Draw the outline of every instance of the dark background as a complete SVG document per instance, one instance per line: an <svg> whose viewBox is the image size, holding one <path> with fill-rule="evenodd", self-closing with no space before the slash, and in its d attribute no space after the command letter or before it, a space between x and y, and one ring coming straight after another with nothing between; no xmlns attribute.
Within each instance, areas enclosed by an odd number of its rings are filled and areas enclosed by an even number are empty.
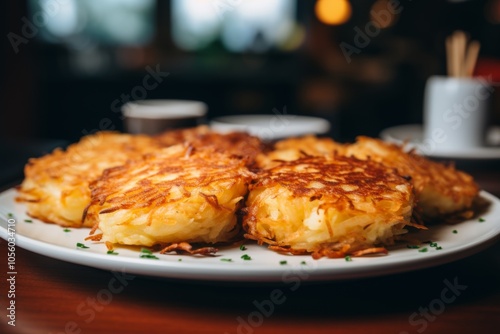
<svg viewBox="0 0 500 334"><path fill-rule="evenodd" d="M141 83L146 73L145 66L158 67L171 74L157 88L148 92L147 98L197 99L209 104L209 118L230 114L271 114L274 108L281 110L286 106L288 113L321 116L333 122L331 134L337 140L351 140L358 134L376 136L384 128L400 124L421 122L423 91L426 79L432 75L445 74L444 38L456 29L465 30L472 38L480 41L482 46L477 70L483 74L494 74L494 80L498 80L500 48L500 0L445 1L441 0L399 1L403 9L394 25L382 31L348 63L342 53L339 45L343 42L354 44L356 27L365 27L375 0L352 0L352 18L341 26L329 26L319 22L314 14L314 0L298 0L297 20L306 32L300 48L290 52L271 51L263 53L230 53L217 41L197 52L185 52L176 47L170 33L170 1L156 1L153 39L142 46L98 44L96 51L88 55L85 49L70 49L63 44L46 43L37 33L28 43L19 45L19 52L15 53L7 36L10 31L22 35L23 17L30 18L33 14L27 1L3 1L0 10L0 24L3 29L0 58L0 142L6 147L14 140L18 143L35 139L39 144L48 139L76 141L85 133L99 128L103 119L110 119L113 129L122 130L121 115L111 109L112 102ZM97 55L105 64L90 73L76 67L74 60L79 57L93 57ZM497 102L494 108L494 122L499 121Z"/></svg>

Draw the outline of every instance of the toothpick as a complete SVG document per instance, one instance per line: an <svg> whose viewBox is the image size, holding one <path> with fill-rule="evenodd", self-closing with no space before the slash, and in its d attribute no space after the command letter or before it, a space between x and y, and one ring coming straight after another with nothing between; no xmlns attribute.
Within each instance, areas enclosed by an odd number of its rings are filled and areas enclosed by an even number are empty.
<svg viewBox="0 0 500 334"><path fill-rule="evenodd" d="M477 41L472 41L469 45L466 56L465 61L465 75L471 77L472 77L477 60L481 44Z"/></svg>
<svg viewBox="0 0 500 334"><path fill-rule="evenodd" d="M459 30L454 33L455 38L456 48L455 53L456 51L457 71L457 76L460 77L464 77L465 75L465 65L464 60L467 41L467 38L464 32Z"/></svg>
<svg viewBox="0 0 500 334"><path fill-rule="evenodd" d="M456 33L455 33L451 35L451 48L452 50L451 55L452 61L451 63L453 68L452 73L453 73L453 77L458 77L460 73L460 58L459 51L458 38Z"/></svg>

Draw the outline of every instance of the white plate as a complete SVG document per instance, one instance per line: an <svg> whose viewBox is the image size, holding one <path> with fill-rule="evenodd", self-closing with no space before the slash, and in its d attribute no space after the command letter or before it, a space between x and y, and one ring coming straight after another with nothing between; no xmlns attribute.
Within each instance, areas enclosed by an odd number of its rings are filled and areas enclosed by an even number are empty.
<svg viewBox="0 0 500 334"><path fill-rule="evenodd" d="M439 157L453 159L479 159L483 160L490 159L500 159L500 127L494 126L489 128L486 138L487 146L481 148L467 149L456 151L446 151L438 150L438 147L432 146L432 143L423 144L423 130L422 125L416 124L408 124L385 129L380 133L380 137L384 140L400 144L405 143L407 144L408 148L415 148L418 153L431 157Z"/></svg>
<svg viewBox="0 0 500 334"><path fill-rule="evenodd" d="M432 226L429 231L415 233L421 241L432 240L442 247L441 251L426 244L427 252L421 252L417 249L410 249L403 244L390 248L389 255L355 258L348 262L343 259L326 259L314 260L309 256L290 256L278 254L262 246L251 244L244 245L248 248L243 251L238 247L221 248L215 257L197 257L184 255L156 254L159 260L140 258L140 249L116 248L117 255L108 255L104 244L84 241L90 229L72 229L66 233L62 227L32 219L26 215L24 205L13 201L17 193L13 188L0 194L0 236L8 239L7 221L10 213L15 218L16 245L33 252L60 260L102 269L157 277L208 281L273 282L289 283L304 280L311 281L347 279L385 275L433 266L453 261L472 254L493 243L500 233L500 199L482 191L480 195L492 202L484 216L484 223L474 219L455 225ZM89 249L76 248L76 243L84 243ZM245 260L240 257L246 253L252 260ZM222 259L232 259L230 263ZM33 222L24 222L30 218Z"/></svg>
<svg viewBox="0 0 500 334"><path fill-rule="evenodd" d="M276 110L274 115L246 115L228 116L216 118L210 122L210 126L213 130L224 133L235 131L242 131L247 132L264 140L272 140L296 136L300 136L310 134L324 134L328 132L330 128L330 124L328 120L318 117L302 116L286 114L286 108L284 114Z"/></svg>

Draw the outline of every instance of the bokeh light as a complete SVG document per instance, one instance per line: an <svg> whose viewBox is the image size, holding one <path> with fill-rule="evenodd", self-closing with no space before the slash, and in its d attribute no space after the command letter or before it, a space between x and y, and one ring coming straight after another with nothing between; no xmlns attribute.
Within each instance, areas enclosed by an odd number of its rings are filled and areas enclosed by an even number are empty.
<svg viewBox="0 0 500 334"><path fill-rule="evenodd" d="M318 19L320 22L330 25L339 25L343 24L349 20L351 16L352 12L352 6L348 0L317 0L315 7L315 12Z"/></svg>
<svg viewBox="0 0 500 334"><path fill-rule="evenodd" d="M397 21L399 17L398 11L401 11L401 8L395 8L393 0L377 0L372 6L370 12L370 18L374 25L382 29L388 28L394 25Z"/></svg>

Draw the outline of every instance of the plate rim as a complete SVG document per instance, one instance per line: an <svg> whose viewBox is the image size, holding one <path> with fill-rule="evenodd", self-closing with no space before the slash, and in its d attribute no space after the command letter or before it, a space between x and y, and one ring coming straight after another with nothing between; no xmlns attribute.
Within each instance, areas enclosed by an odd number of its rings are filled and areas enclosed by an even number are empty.
<svg viewBox="0 0 500 334"><path fill-rule="evenodd" d="M284 260L290 260L294 258L307 259L308 264L303 266L296 265L282 266L253 266L248 263L205 263L201 262L196 265L186 265L186 262L166 261L152 261L124 256L115 257L102 253L95 253L50 243L21 234L16 233L16 246L41 255L66 262L109 271L121 271L131 274L156 277L197 281L224 282L269 282L284 282L285 276L303 273L307 274L305 281L335 281L383 276L433 267L443 264L456 261L476 253L494 244L500 238L500 218L493 221L493 225L489 230L455 250L418 257L418 255L409 259L395 259L380 263L375 261L349 267L342 267L322 266L321 263L328 261L344 261L344 259L326 259L314 260L308 255L299 257L290 255L282 255ZM496 210L500 210L500 199L482 189L480 195L491 201ZM7 240L6 220L1 217L0 232L0 237ZM13 196L16 190L12 188L0 193L0 199L7 196ZM53 223L47 226L62 227ZM264 247L253 245L252 247Z"/></svg>

